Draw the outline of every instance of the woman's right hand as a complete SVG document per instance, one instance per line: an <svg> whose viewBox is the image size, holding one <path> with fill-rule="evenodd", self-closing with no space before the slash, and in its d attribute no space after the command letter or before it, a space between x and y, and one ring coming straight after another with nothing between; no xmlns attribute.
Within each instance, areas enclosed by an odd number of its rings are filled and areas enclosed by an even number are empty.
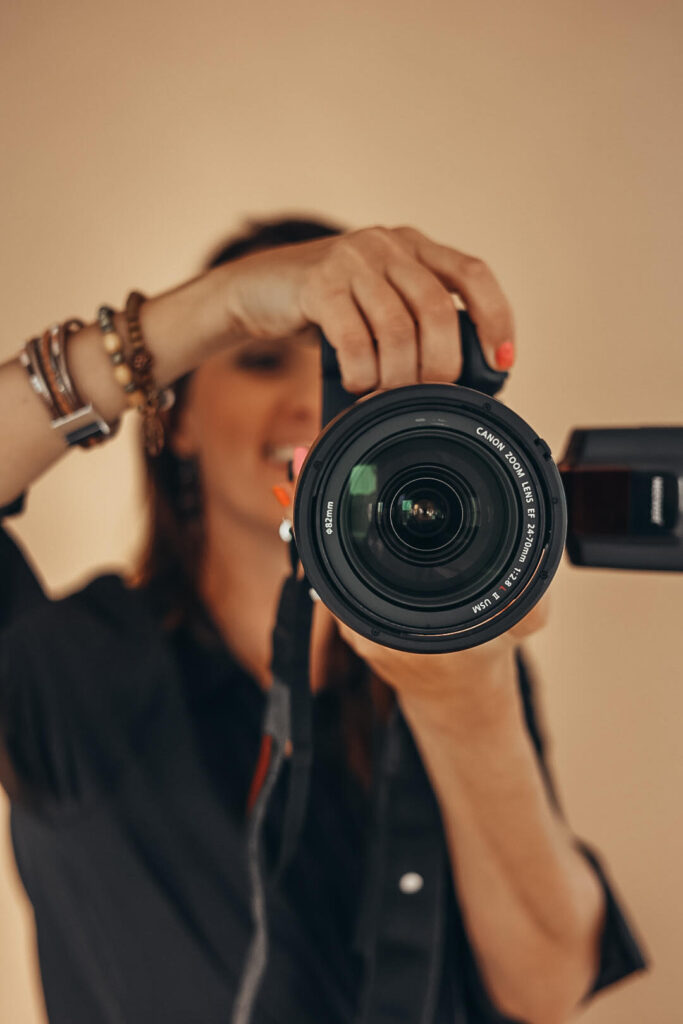
<svg viewBox="0 0 683 1024"><path fill-rule="evenodd" d="M345 390L355 393L427 381L453 382L461 375L462 363L459 322L452 294L459 295L475 325L489 364L506 370L511 365L514 348L514 323L511 307L492 271L484 261L435 242L413 228L373 228L257 253L212 271L224 282L222 293L229 327L252 338L273 340L297 332L313 324L321 328L336 351Z"/></svg>

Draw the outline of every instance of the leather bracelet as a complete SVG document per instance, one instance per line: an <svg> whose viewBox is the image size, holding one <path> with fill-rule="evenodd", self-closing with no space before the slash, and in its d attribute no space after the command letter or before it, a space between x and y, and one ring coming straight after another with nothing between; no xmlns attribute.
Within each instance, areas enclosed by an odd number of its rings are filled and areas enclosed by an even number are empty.
<svg viewBox="0 0 683 1024"><path fill-rule="evenodd" d="M72 401L61 373L61 369L55 367L51 350L51 342L54 337L60 352L62 348L59 337L60 325L55 325L45 331L39 341L39 351L41 366L53 401L60 416L67 416L84 403Z"/></svg>
<svg viewBox="0 0 683 1024"><path fill-rule="evenodd" d="M83 403L70 377L66 356L66 345L69 337L85 326L81 320L73 319L63 324L57 324L45 331L41 338L33 338L26 345L19 358L27 370L32 387L40 396L49 410L52 429L59 433L69 446L78 445L85 448L90 448L115 435L120 421L108 424L90 403Z"/></svg>
<svg viewBox="0 0 683 1024"><path fill-rule="evenodd" d="M66 357L66 344L71 335L84 327L83 321L74 318L61 325L57 324L51 329L50 352L60 384L73 409L83 405L70 375Z"/></svg>
<svg viewBox="0 0 683 1024"><path fill-rule="evenodd" d="M29 340L25 345L19 356L21 364L26 370L33 390L39 396L46 407L52 420L59 416L59 411L52 399L48 384L42 369L38 348L40 339L36 337Z"/></svg>
<svg viewBox="0 0 683 1024"><path fill-rule="evenodd" d="M66 350L69 338L85 326L84 322L74 318L62 324L56 324L44 332L39 344L40 362L54 403L60 415L52 421L52 428L61 434L69 445L77 444L81 447L92 448L115 435L120 423L119 419L110 424L95 410L91 402L85 403L81 398L69 374Z"/></svg>

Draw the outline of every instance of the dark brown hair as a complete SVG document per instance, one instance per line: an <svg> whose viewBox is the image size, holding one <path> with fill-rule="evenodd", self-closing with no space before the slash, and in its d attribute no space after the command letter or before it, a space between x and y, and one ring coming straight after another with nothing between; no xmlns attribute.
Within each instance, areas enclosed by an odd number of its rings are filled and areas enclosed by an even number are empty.
<svg viewBox="0 0 683 1024"><path fill-rule="evenodd" d="M203 529L199 490L194 460L180 459L168 443L161 454L155 458L145 454L146 484L148 504L148 527L142 555L132 581L133 585L145 587L168 629L186 623L209 638L206 613L198 592L198 571L202 555ZM372 704L367 666L336 634L328 656L328 676L326 680L327 716L338 724L325 743L330 753L335 734L345 747L350 767L363 782L369 782ZM249 220L239 233L218 246L204 266L208 269L257 251L340 234L344 229L325 221L306 218L287 217L266 221ZM176 399L172 408L165 414L167 438L172 435L187 396L192 374L188 374L174 384ZM384 686L375 681L372 688L381 701Z"/></svg>
<svg viewBox="0 0 683 1024"><path fill-rule="evenodd" d="M179 458L168 443L157 458L144 454L149 519L143 552L133 579L134 585L145 586L153 595L167 625L173 626L202 614L197 589L197 573L201 557L203 535L196 470L193 460ZM219 245L204 264L207 270L258 251L339 234L344 229L325 221L307 218L286 217L263 221L248 220L239 232ZM175 404L164 416L167 438L172 436L186 400L192 376L191 372L174 383Z"/></svg>

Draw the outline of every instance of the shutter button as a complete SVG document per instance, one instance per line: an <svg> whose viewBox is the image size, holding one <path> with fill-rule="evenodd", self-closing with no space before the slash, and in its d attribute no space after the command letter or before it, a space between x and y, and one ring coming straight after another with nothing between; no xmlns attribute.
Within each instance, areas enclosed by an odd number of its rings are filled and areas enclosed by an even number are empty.
<svg viewBox="0 0 683 1024"><path fill-rule="evenodd" d="M399 889L404 894L414 894L420 891L424 884L424 879L419 873L413 872L408 872L399 879Z"/></svg>

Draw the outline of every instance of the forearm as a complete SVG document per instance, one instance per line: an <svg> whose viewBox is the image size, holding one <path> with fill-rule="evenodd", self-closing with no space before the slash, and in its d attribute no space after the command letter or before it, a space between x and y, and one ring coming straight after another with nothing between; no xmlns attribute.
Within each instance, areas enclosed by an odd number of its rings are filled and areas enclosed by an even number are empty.
<svg viewBox="0 0 683 1024"><path fill-rule="evenodd" d="M601 888L585 859L573 848L566 827L551 808L524 720L518 692L514 655L511 648L482 677L455 684L451 697L438 702L415 695L400 697L402 709L415 737L439 801L450 851L453 875L468 934L489 992L502 1012L536 1024L552 1024L564 1020L588 989L598 967L598 950L604 910Z"/></svg>
<svg viewBox="0 0 683 1024"><path fill-rule="evenodd" d="M229 271L224 266L148 301L143 307L141 319L147 345L155 359L154 375L160 387L167 384L198 365L220 345L229 343L231 332L237 337L240 329L236 321L231 321L224 279ZM32 390L26 372L16 358L0 366L0 506L12 500L68 450L63 440L51 430L48 410ZM98 326L92 323L72 337L68 348L70 373L82 400L91 402L105 420L111 422L126 410L125 394L114 378L111 365L103 347ZM120 314L117 319L118 331L124 331Z"/></svg>

